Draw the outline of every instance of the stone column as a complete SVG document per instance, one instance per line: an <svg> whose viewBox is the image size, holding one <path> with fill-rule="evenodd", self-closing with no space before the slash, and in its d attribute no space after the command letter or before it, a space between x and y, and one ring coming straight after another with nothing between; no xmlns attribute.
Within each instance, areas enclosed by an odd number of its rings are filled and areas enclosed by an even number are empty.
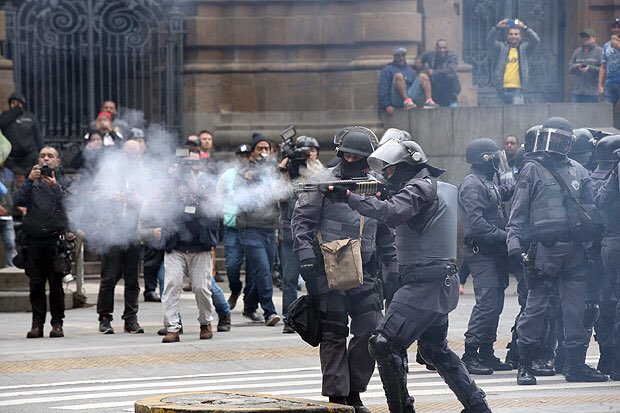
<svg viewBox="0 0 620 413"><path fill-rule="evenodd" d="M448 44L448 48L456 53L459 57L459 63L458 72L462 87L462 91L458 98L458 104L461 106L477 106L477 88L473 85L472 72L472 66L463 62L463 33L462 0L423 0L424 40L425 51L434 49L436 41L441 38L445 39Z"/></svg>

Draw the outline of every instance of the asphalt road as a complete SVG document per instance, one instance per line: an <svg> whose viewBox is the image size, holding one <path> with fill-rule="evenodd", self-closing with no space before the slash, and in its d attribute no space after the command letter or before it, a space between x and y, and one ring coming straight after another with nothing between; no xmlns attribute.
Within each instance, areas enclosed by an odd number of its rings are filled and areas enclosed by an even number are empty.
<svg viewBox="0 0 620 413"><path fill-rule="evenodd" d="M183 316L185 333L179 343L163 344L156 332L162 325L161 304L140 302L139 321L146 330L145 334L133 335L122 332L122 283L116 289L116 335L102 335L98 333L97 315L94 307L67 310L65 322L65 338L48 339L49 326L45 327L46 338L26 340L25 336L30 326L30 313L0 313L0 412L132 412L134 402L150 396L191 391L236 390L325 401L321 394L321 381L318 350L307 345L294 334L282 334L282 323L275 327L252 324L242 317L240 308L233 309L232 330L226 333L215 333L213 340L199 340L195 306L191 293L183 293L181 312ZM516 371L476 377L476 381L486 391L493 412L620 412L620 382L592 383L567 383L562 376L539 378L538 386L516 386ZM416 412L456 412L462 408L438 375L412 362L410 366L409 388L416 401ZM473 294L469 285L457 308L451 315L449 337L451 347L459 356L463 350L463 336L473 302ZM512 323L518 309L514 287L507 289L506 308L501 319L496 353L503 358ZM361 397L373 412L388 412L380 380L376 371L367 390ZM97 283L89 280L86 287L89 303L96 302ZM588 364L595 366L598 359L598 349L594 341L588 353ZM281 304L281 292L276 290L274 300L279 309ZM408 350L413 361L416 346Z"/></svg>

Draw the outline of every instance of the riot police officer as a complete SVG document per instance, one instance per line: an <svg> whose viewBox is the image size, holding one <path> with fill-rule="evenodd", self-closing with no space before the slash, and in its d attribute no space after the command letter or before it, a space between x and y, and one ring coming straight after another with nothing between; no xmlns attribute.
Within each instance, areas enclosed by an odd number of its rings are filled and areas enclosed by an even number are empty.
<svg viewBox="0 0 620 413"><path fill-rule="evenodd" d="M413 399L408 393L406 369L403 361L408 347L417 340L420 354L428 364L433 365L465 408L463 412L490 412L484 393L474 382L459 357L449 349L447 343L448 313L458 306L459 281L455 265L457 220L456 201L456 187L436 180L445 171L431 166L422 148L414 141L390 140L378 148L368 159L373 170L383 175L398 191L392 198L383 201L375 197L363 197L338 186L331 187L330 198L347 203L350 207L364 215L378 220L396 229L396 242L401 286L396 292L385 316L370 339L369 350L377 362L390 413L414 412Z"/></svg>
<svg viewBox="0 0 620 413"><path fill-rule="evenodd" d="M509 255L514 260L519 259L525 251L523 245L524 231L528 226L535 241L527 251L524 259L529 263L533 261L533 271L528 272L529 289L526 306L517 324L518 342L520 356L517 383L521 385L537 384L532 369L532 361L541 343L545 326L545 317L554 283L558 282L564 321L564 346L566 350L567 360L564 372L567 381L606 381L606 376L586 365L585 360L589 337L583 323L585 300L584 250L582 243L591 234L586 231L577 232L576 227L587 222L575 222L567 216L576 212L564 206L571 199L576 203L591 203L591 195L587 170L566 156L574 139L571 125L565 118L553 117L546 120L542 127L534 136L534 142L526 142L526 147L532 148L532 153L526 155L526 160L520 172L519 180L515 190L509 221L507 225L507 243Z"/></svg>
<svg viewBox="0 0 620 413"><path fill-rule="evenodd" d="M503 203L511 198L514 185L499 185L495 182L500 158L499 148L493 140L486 138L479 138L470 143L466 149L466 162L472 165L470 174L465 177L459 189L458 199L459 211L464 228L463 255L469 265L473 280L475 296L475 304L472 310L465 336L465 352L462 359L470 374L491 374L495 370L501 371L511 370L512 366L503 362L494 355L493 344L496 340L498 324L504 305L505 290L508 285L508 276L505 226L507 218Z"/></svg>
<svg viewBox="0 0 620 413"><path fill-rule="evenodd" d="M375 363L368 350L368 340L380 320L382 307L376 278L379 261L392 272L397 272L393 230L373 219L361 220L361 215L343 204L330 202L318 192L302 193L296 203L291 222L293 237L293 248L300 260L300 272L305 281L309 294L318 298L319 317L323 333L320 345L320 357L322 372L322 394L329 397L330 402L354 406L356 413L370 413L360 400L360 393L365 391L374 370ZM319 240L324 243L345 238L359 239L361 231L361 251L363 266L363 285L344 291L330 290L327 282L322 255L319 248ZM348 127L336 134L337 155L342 161L327 172L329 180L369 177L367 158L373 151L376 137L369 129L358 127ZM351 332L353 336L347 345L349 316L351 319Z"/></svg>
<svg viewBox="0 0 620 413"><path fill-rule="evenodd" d="M612 380L620 380L620 321L617 317L620 317L620 288L620 192L618 176L618 163L620 159L620 135L612 135L602 139L597 143L596 151L599 167L595 172L605 176L605 181L596 194L595 201L600 210L604 220L606 231L603 238L601 252L602 260L609 275L615 291L615 327L614 336L607 340L599 341L601 353L601 357L599 361L599 367L602 372L609 373ZM602 315L606 316L609 311L613 316L614 312L610 304L609 309L604 308Z"/></svg>

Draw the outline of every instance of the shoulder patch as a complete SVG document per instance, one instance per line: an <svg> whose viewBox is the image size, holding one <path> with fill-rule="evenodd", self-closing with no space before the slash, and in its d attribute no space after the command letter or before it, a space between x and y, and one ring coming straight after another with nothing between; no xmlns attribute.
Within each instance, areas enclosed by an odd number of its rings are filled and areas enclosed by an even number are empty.
<svg viewBox="0 0 620 413"><path fill-rule="evenodd" d="M298 202L300 206L303 206L308 204L309 202L309 194L306 192L299 194Z"/></svg>
<svg viewBox="0 0 620 413"><path fill-rule="evenodd" d="M580 182L576 180L574 180L571 182L571 186L576 190L574 191L579 191L580 187Z"/></svg>

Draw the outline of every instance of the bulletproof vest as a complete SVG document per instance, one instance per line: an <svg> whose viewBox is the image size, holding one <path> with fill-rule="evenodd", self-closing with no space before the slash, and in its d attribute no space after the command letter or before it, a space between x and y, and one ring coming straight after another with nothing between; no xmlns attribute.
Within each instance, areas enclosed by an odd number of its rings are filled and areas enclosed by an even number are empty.
<svg viewBox="0 0 620 413"><path fill-rule="evenodd" d="M457 248L457 199L458 191L455 186L441 181L436 181L437 209L420 232L413 224L415 217L405 224L396 227L396 244L399 266L424 265L441 261L455 261ZM434 203L430 202L429 207Z"/></svg>
<svg viewBox="0 0 620 413"><path fill-rule="evenodd" d="M599 208L602 217L605 224L605 229L606 233L620 235L620 197L617 197L612 204L604 207ZM603 186L606 180L609 175L610 171L601 171L597 174L598 169L591 176L592 187L595 192L602 186Z"/></svg>
<svg viewBox="0 0 620 413"><path fill-rule="evenodd" d="M328 201L324 203L319 229L322 242L328 242L345 238L360 239L360 214L352 209L345 203L331 203ZM365 217L361 240L361 245L362 259L364 264L368 263L376 249L376 235L378 223L375 219ZM340 180L339 169L331 168L332 173Z"/></svg>
<svg viewBox="0 0 620 413"><path fill-rule="evenodd" d="M489 201L483 212L483 217L491 224L501 229L505 229L507 221L506 213L504 207L501 197L498 185L493 180L489 180L474 174L472 174L474 179L473 181L473 185L483 185L485 188L489 197ZM475 237L480 234L470 233L471 229L466 227L465 232L465 236Z"/></svg>
<svg viewBox="0 0 620 413"><path fill-rule="evenodd" d="M560 186L549 171L537 162L533 162L540 179L540 189L534 196L530 203L530 224L534 231L538 233L549 231L557 234L562 233L569 234L568 217L563 202L564 198ZM574 196L579 200L580 179L576 176L575 167L568 165L563 165L557 169L558 175L563 179ZM572 171L575 175L571 174Z"/></svg>

